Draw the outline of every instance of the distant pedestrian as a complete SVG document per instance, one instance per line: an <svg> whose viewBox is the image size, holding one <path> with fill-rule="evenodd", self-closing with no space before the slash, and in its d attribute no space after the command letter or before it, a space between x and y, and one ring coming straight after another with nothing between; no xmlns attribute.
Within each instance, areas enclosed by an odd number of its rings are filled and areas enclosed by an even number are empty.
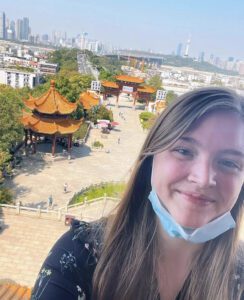
<svg viewBox="0 0 244 300"><path fill-rule="evenodd" d="M49 208L52 207L53 203L53 198L51 194L48 198L48 206Z"/></svg>
<svg viewBox="0 0 244 300"><path fill-rule="evenodd" d="M117 139L118 144L120 144L120 137L118 137L118 141Z"/></svg>
<svg viewBox="0 0 244 300"><path fill-rule="evenodd" d="M63 188L64 188L64 193L68 192L67 191L68 185L65 181Z"/></svg>

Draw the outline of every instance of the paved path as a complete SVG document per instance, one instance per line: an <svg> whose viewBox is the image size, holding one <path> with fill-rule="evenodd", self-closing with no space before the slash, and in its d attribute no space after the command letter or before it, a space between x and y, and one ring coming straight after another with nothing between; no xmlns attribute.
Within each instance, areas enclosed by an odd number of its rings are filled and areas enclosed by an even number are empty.
<svg viewBox="0 0 244 300"><path fill-rule="evenodd" d="M69 227L65 226L63 222L27 217L29 216L20 216L5 214L4 217L4 223L6 224L6 228L0 232L1 253L0 258L0 280L5 279L10 279L20 284L32 287L34 283L42 263L47 255L50 249L55 242Z"/></svg>
<svg viewBox="0 0 244 300"><path fill-rule="evenodd" d="M133 110L131 101L126 98L120 97L120 106L118 109L114 104L114 99L111 106L114 116L114 120L119 122L119 126L109 134L101 134L101 129L92 129L87 144L82 147L73 147L72 154L72 159L68 160L66 156L59 154L53 159L50 154L39 153L23 159L22 167L19 171L19 175L15 176L13 180L8 182L8 186L14 191L15 199L26 205L46 207L48 196L52 194L55 206L64 206L68 200L72 198L73 194L92 184L109 181L118 181L127 179L130 173L130 170L137 157L146 135L143 131L140 125L138 116L141 110ZM91 151L91 144L97 139L104 144L104 150ZM68 184L68 193L63 193L63 186L66 181ZM119 116L119 111L124 114L125 120ZM120 144L118 144L118 138L120 138Z"/></svg>

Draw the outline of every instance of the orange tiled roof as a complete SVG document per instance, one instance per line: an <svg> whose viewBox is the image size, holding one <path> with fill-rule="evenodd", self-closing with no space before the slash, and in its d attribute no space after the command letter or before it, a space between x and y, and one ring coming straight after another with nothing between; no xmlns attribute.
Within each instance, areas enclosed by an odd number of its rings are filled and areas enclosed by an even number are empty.
<svg viewBox="0 0 244 300"><path fill-rule="evenodd" d="M89 92L83 92L80 96L79 100L82 105L83 105L84 109L89 109L93 107L94 106L95 106L99 105L100 101L99 97L92 93L88 91Z"/></svg>
<svg viewBox="0 0 244 300"><path fill-rule="evenodd" d="M17 300L29 300L31 297L31 289L27 287L23 287L19 285L15 284L6 283L0 285L0 299Z"/></svg>
<svg viewBox="0 0 244 300"><path fill-rule="evenodd" d="M117 83L116 82L106 81L102 81L102 86L107 87L118 89L119 87Z"/></svg>
<svg viewBox="0 0 244 300"><path fill-rule="evenodd" d="M130 76L126 75L118 75L120 76L116 76L116 80L120 81L124 81L128 82L137 83L139 84L144 82L144 79L137 77Z"/></svg>
<svg viewBox="0 0 244 300"><path fill-rule="evenodd" d="M152 94L156 92L156 89L154 87L148 86L142 86L138 87L137 91L139 92L148 93Z"/></svg>
<svg viewBox="0 0 244 300"><path fill-rule="evenodd" d="M76 132L79 128L83 121L84 120L63 119L58 119L44 118L31 114L24 112L21 121L25 128L30 129L35 132L45 134L70 134Z"/></svg>
<svg viewBox="0 0 244 300"><path fill-rule="evenodd" d="M29 99L27 100L23 100L23 101L26 106L27 107L32 110L34 110L35 106L35 101L36 99L31 95L29 95Z"/></svg>
<svg viewBox="0 0 244 300"><path fill-rule="evenodd" d="M56 114L65 115L70 114L77 109L77 104L73 103L71 103L64 97L55 89L55 84L54 80L51 80L51 85L49 90L44 94L38 98L34 98L31 96L28 100L24 100L25 105L32 110L36 110L41 113L50 114Z"/></svg>

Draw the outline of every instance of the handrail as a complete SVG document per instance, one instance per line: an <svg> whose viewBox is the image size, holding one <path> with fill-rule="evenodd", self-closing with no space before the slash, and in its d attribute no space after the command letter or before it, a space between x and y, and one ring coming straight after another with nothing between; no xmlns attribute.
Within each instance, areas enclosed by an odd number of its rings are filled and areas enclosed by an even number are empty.
<svg viewBox="0 0 244 300"><path fill-rule="evenodd" d="M114 197L107 197L106 194L102 197L96 198L88 200L84 200L83 202L65 206L63 207L53 209L49 208L44 209L40 207L35 208L31 207L23 206L18 203L17 205L1 204L0 205L0 209L3 208L7 210L7 211L11 210L11 212L15 212L16 214L21 215L21 212L32 213L34 217L35 216L41 217L43 215L48 216L54 216L54 218L56 214L58 220L61 220L63 215L64 216L69 213L69 209L76 208L82 208L87 206L87 205L102 201L111 201L115 202L119 201L119 199ZM74 212L70 212L74 215L79 216L83 213L81 211L79 215ZM87 218L92 218L90 217L85 217L85 215L82 217Z"/></svg>

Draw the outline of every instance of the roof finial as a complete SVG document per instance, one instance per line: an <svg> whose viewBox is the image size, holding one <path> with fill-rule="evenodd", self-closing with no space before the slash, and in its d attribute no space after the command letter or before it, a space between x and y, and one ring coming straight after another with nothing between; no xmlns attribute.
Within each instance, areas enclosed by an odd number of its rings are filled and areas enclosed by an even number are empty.
<svg viewBox="0 0 244 300"><path fill-rule="evenodd" d="M51 80L50 83L51 88L55 88L55 80Z"/></svg>

